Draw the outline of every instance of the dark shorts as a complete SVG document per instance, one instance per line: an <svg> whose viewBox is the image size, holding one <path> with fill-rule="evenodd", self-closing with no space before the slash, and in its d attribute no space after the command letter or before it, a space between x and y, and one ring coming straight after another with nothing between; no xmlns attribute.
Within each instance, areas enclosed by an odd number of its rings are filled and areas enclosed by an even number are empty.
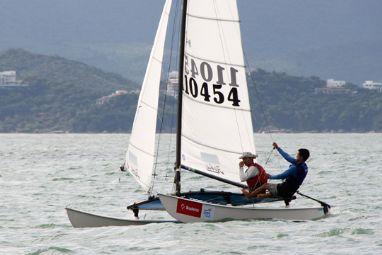
<svg viewBox="0 0 382 255"><path fill-rule="evenodd" d="M282 182L282 183L277 184L277 194L280 198L281 197L288 199L292 197L297 190L298 188L299 187L295 188L289 186L286 182Z"/></svg>

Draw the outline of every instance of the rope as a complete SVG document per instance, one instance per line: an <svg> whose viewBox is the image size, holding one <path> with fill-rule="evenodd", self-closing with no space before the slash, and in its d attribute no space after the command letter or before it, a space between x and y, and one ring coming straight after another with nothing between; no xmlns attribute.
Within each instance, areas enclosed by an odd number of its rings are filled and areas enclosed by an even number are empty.
<svg viewBox="0 0 382 255"><path fill-rule="evenodd" d="M274 146L271 151L270 151L266 161L265 164L266 165L267 165L271 157L274 150L275 150Z"/></svg>
<svg viewBox="0 0 382 255"><path fill-rule="evenodd" d="M271 129L270 131L271 122L275 122L272 119L271 115L266 113L264 109L264 102L260 99L262 98L260 93L258 89L257 90L257 85L253 76L253 74L251 71L251 65L248 59L245 48L243 46L243 54L245 62L245 66L246 66L249 72L249 76L251 81L252 86L256 95L258 95L259 109L261 113L263 116L264 121L266 125L265 128L267 131L267 133L273 142L275 142L274 136L272 134ZM265 165L267 165L268 164L271 158L274 148L271 148L273 149L269 152ZM254 111L252 107L251 108L251 114L254 115Z"/></svg>

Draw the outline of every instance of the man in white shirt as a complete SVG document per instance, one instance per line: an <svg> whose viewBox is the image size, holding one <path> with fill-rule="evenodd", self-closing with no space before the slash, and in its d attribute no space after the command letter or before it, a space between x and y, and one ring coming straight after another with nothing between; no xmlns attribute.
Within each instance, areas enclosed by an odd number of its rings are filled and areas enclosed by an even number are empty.
<svg viewBox="0 0 382 255"><path fill-rule="evenodd" d="M238 158L243 160L239 163L239 169L240 179L242 182L246 181L250 192L267 182L268 177L263 167L260 165L254 162L254 160L258 156L250 152L244 152L240 158ZM248 169L244 170L244 166L248 167L246 168Z"/></svg>

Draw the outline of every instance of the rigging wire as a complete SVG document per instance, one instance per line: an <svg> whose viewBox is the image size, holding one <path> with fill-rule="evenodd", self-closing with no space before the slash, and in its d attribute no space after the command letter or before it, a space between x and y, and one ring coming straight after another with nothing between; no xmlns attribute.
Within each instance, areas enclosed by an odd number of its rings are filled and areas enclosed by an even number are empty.
<svg viewBox="0 0 382 255"><path fill-rule="evenodd" d="M270 137L273 143L275 140L270 129L271 125L271 123L274 123L271 116L267 111L266 113L264 106L265 104L261 98L261 94L258 89L257 87L258 87L253 76L253 71L251 71L252 68L247 56L246 51L243 46L243 51L244 59L246 64L244 65L246 66L248 70L251 83L252 86L255 93L256 94L258 95L257 100L259 103L259 109L262 115L266 126L265 127L266 131L268 131L267 133ZM267 165L273 153L274 149L274 148L269 152L265 165ZM254 115L254 111L251 106L251 113L253 117Z"/></svg>
<svg viewBox="0 0 382 255"><path fill-rule="evenodd" d="M171 127L170 130L171 130L169 146L167 152L167 161L166 163L169 167L170 163L170 159L171 155L174 155L172 150L171 149L172 146L176 146L173 142L173 134L175 127L175 122L178 117L177 114L177 110L178 104L172 104L171 113L171 119L170 123ZM178 31L180 31L182 26L182 19L178 18L178 22L176 24L174 19L174 34L180 35L180 33L175 33L177 27ZM176 11L177 10L176 16L179 17L179 12L181 12L183 7L182 2L179 0L177 3ZM176 65L179 66L179 54L180 54L179 50L175 50L175 57ZM176 95L179 95L179 89L183 89L180 86L180 82L178 79L178 90L174 92L174 98L176 98ZM171 193L175 193L176 189L175 185L171 185L169 188ZM164 178L166 183L168 183L168 177L167 168L165 174ZM170 173L174 174L174 172L172 168ZM180 37L179 37L177 41L179 42L180 41ZM182 71L181 70L180 71L178 67L178 72ZM174 164L175 166L175 160L174 162L173 166ZM179 100L179 98L176 99ZM179 79L179 74L178 77ZM176 139L175 142L176 144ZM175 176L170 176L173 177Z"/></svg>
<svg viewBox="0 0 382 255"><path fill-rule="evenodd" d="M251 70L250 63L247 57L247 55L248 54L244 53L245 63L246 61L246 66L248 66L249 75L251 82L251 84L254 90L255 94L259 95L257 101L258 99L259 104L259 108L264 120L265 124L266 124L265 129L267 129L268 133L273 141L274 141L273 136L270 129L271 125L272 119L271 115L266 112L264 107L265 103L261 100L261 94L258 89L257 87L258 87L253 76L253 72ZM251 113L254 113L252 109L251 107Z"/></svg>
<svg viewBox="0 0 382 255"><path fill-rule="evenodd" d="M253 76L253 72L251 70L250 63L248 59L244 49L243 48L244 53L244 55L243 53L245 59L246 65L248 68L250 80L251 80L251 84L254 90L255 94L257 94L258 95L259 109L263 117L265 124L265 128L268 132L267 134L269 135L273 143L275 140L270 129L271 125L272 119L271 115L266 112L264 107L264 103L261 99L261 94L258 89L257 87L258 87ZM274 150L274 148L269 152L265 165L267 165L269 162ZM254 115L254 111L251 107L251 114Z"/></svg>
<svg viewBox="0 0 382 255"><path fill-rule="evenodd" d="M173 144L173 138L172 134L174 133L175 119L176 109L175 104L172 104L170 115L170 136L169 140L170 139L167 151L167 160L166 162L168 166L170 163L170 158L172 154L171 148ZM178 57L179 52L176 52L176 60ZM165 174L165 178L168 178L167 171ZM175 99L175 95L173 95L174 97ZM178 89L180 89L179 86Z"/></svg>
<svg viewBox="0 0 382 255"><path fill-rule="evenodd" d="M157 176L158 160L159 156L159 148L161 140L164 122L165 111L167 100L168 81L172 62L173 55L174 39L175 39L176 21L178 14L179 5L179 1L177 1L177 5L175 9L175 13L173 19L173 29L171 37L170 50L170 54L168 66L166 72L166 81L164 97L162 107L162 109L159 128L159 132L157 142L154 167L153 176L153 180L151 186L149 190L149 194L152 194L154 188L155 182L155 180Z"/></svg>
<svg viewBox="0 0 382 255"><path fill-rule="evenodd" d="M172 154L171 148L172 146L173 141L173 137L171 134L173 134L175 126L174 124L175 120L176 108L176 104L172 104L170 115L170 136L169 140L170 139L167 151L167 159L166 164L169 165L170 163L170 158ZM179 56L179 50L175 51L175 60L178 60ZM178 14L178 12L180 8L179 5L180 1L177 2L176 13L176 17ZM176 28L175 23L174 25L173 34L175 34ZM175 90L174 93L176 93L172 95L175 99L177 94ZM179 22L177 24L179 29L181 21L179 18ZM166 171L165 174L165 178L168 178L168 175ZM178 85L178 88L179 90L180 88ZM178 84L179 85L179 81L178 80Z"/></svg>

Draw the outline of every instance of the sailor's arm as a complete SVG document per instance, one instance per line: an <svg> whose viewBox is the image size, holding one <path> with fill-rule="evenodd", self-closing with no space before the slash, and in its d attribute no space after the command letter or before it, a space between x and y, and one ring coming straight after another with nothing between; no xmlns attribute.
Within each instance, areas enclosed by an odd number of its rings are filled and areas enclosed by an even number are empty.
<svg viewBox="0 0 382 255"><path fill-rule="evenodd" d="M247 180L247 178L245 174L244 169L243 167L239 167L239 169L240 181L243 182Z"/></svg>
<svg viewBox="0 0 382 255"><path fill-rule="evenodd" d="M244 167L243 166L239 166L239 170L240 180L243 182L254 177L258 174L258 170L255 166L251 166L246 170L248 171L244 171Z"/></svg>
<svg viewBox="0 0 382 255"><path fill-rule="evenodd" d="M286 170L282 173L275 175L269 175L269 179L285 179L289 176L294 174L297 170L297 167L295 166L291 166L290 168Z"/></svg>
<svg viewBox="0 0 382 255"><path fill-rule="evenodd" d="M274 148L278 149L277 150L283 158L292 164L296 164L296 159L292 157L278 146L278 144L274 142L273 144Z"/></svg>

